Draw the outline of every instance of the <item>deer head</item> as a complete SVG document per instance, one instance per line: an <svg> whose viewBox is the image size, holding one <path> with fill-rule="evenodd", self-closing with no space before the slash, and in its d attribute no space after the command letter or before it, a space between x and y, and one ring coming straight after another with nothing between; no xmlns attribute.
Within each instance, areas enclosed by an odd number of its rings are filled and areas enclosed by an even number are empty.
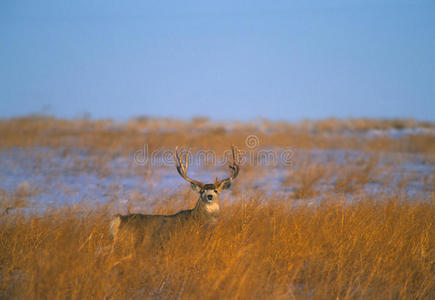
<svg viewBox="0 0 435 300"><path fill-rule="evenodd" d="M192 179L187 176L187 172L189 160L189 151L185 154L183 159L183 154L178 152L178 146L175 150L174 154L174 158L176 165L177 170L181 177L191 183L191 188L200 194L199 204L218 204L220 191L230 188L232 181L238 176L239 170L238 158L236 154L236 150L234 146L232 146L232 161L229 165L231 172L230 176L220 180L216 179L215 183L210 183L206 184L197 180Z"/></svg>

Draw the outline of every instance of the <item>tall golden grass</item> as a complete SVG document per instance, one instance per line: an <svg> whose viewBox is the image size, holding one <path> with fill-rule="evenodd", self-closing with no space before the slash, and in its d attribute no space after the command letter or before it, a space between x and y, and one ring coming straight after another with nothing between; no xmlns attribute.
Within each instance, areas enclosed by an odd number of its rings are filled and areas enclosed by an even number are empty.
<svg viewBox="0 0 435 300"><path fill-rule="evenodd" d="M337 199L326 199L317 207L302 205L290 208L288 199L264 199L254 195L224 207L222 219L213 230L205 230L194 224L172 233L170 239L159 249L133 248L127 242L121 246L121 251L111 251L111 242L108 232L109 213L106 208L91 210L80 207L51 210L42 215L20 214L10 215L0 218L0 299L174 299L409 299L432 299L435 295L434 204L429 201L411 201L395 197L376 199L369 197L350 203Z"/></svg>

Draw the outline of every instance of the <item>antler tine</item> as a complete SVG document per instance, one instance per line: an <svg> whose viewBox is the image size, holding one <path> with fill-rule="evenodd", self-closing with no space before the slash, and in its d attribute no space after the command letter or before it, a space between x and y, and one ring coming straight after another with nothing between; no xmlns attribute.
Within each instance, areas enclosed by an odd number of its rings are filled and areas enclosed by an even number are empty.
<svg viewBox="0 0 435 300"><path fill-rule="evenodd" d="M186 169L183 163L183 154L180 155L178 151L178 146L177 146L174 153L176 159L177 169L181 176L184 178L186 177Z"/></svg>
<svg viewBox="0 0 435 300"><path fill-rule="evenodd" d="M231 149L232 147L233 164L229 167L233 170L233 176L232 174L231 180L237 177L239 171L238 156L239 153L237 149L237 156L236 154L235 147L236 146L232 145Z"/></svg>
<svg viewBox="0 0 435 300"><path fill-rule="evenodd" d="M231 147L232 151L233 161L234 163L236 161L235 148L235 147L233 144Z"/></svg>
<svg viewBox="0 0 435 300"><path fill-rule="evenodd" d="M190 152L189 148L186 154L185 152L185 156L184 161L185 162L184 169L185 173L187 174L188 165L189 163Z"/></svg>
<svg viewBox="0 0 435 300"><path fill-rule="evenodd" d="M174 153L176 164L177 170L181 169L182 170L183 170L183 166L182 161L179 155L178 148L178 146L177 146ZM182 175L181 173L180 175Z"/></svg>
<svg viewBox="0 0 435 300"><path fill-rule="evenodd" d="M177 146L174 153L174 159L176 163L176 166L177 170L181 177L182 177L189 182L202 187L204 185L202 182L192 179L187 176L187 172L189 160L189 156L190 152L189 150L184 156L184 160L183 158L183 154L179 155L178 150L178 146Z"/></svg>
<svg viewBox="0 0 435 300"><path fill-rule="evenodd" d="M233 159L232 163L229 163L228 167L232 170L232 174L227 178L225 178L216 182L218 185L225 181L231 181L237 177L239 172L238 155L236 156L236 150L234 145L231 146L232 151L232 155ZM238 154L238 149L237 152Z"/></svg>

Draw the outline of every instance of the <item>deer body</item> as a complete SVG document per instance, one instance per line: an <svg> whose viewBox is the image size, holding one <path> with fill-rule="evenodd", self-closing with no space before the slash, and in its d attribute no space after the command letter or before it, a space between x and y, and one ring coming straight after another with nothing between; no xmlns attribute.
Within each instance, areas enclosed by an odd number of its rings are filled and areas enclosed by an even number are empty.
<svg viewBox="0 0 435 300"><path fill-rule="evenodd" d="M152 215L138 214L116 215L110 223L110 233L114 240L124 236L131 236L136 242L144 240L167 239L170 232L176 228L184 225L187 223L196 221L207 226L216 224L220 214L219 195L221 191L230 187L232 181L238 174L239 169L233 146L233 164L228 167L233 171L231 177L217 181L212 184L206 184L189 178L186 173L188 166L188 154L186 155L184 165L176 149L175 158L179 174L185 179L191 183L191 188L195 191L199 193L199 198L194 208L180 211L171 215Z"/></svg>
<svg viewBox="0 0 435 300"><path fill-rule="evenodd" d="M177 226L181 226L193 220L198 221L205 225L215 225L219 217L220 209L219 204L216 200L210 203L205 203L199 198L196 206L192 209L183 210L171 215L154 215L138 214L116 215L110 224L110 233L113 238L115 238L120 234L127 232L133 233L142 240L145 234L151 234L150 238L156 237L156 235L161 235L172 230Z"/></svg>

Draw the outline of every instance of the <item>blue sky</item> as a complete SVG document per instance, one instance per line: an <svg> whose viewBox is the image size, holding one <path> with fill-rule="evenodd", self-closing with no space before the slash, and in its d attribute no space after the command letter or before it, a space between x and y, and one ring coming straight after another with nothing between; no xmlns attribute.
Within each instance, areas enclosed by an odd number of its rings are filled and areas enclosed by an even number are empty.
<svg viewBox="0 0 435 300"><path fill-rule="evenodd" d="M188 118L201 115L220 120L247 120L259 117L277 120L315 119L333 117L411 118L435 121L435 1L371 1L199 1L69 1L63 0L43 1L24 1L2 0L0 4L0 119L35 113L46 113L69 118L90 114L94 118L110 118L121 120L140 115Z"/></svg>

